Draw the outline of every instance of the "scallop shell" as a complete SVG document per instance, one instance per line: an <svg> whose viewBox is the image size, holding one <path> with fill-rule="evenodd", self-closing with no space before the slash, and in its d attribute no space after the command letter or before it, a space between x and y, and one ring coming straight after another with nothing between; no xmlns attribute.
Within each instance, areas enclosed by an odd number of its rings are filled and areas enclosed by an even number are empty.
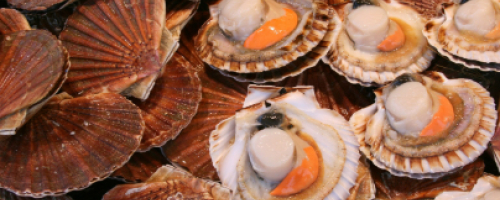
<svg viewBox="0 0 500 200"><path fill-rule="evenodd" d="M22 13L14 9L12 9L0 8L0 34L3 35L13 33L18 31L27 30L31 30L31 28L28 22Z"/></svg>
<svg viewBox="0 0 500 200"><path fill-rule="evenodd" d="M202 59L213 67L226 72L247 73L253 73L266 72L279 69L311 51L312 49L320 44L319 48L314 50L321 52L330 46L330 39L321 42L327 33L327 31L333 29L328 26L335 13L327 4L327 0L312 0L313 13L309 14L308 19L301 19L306 23L305 28L292 42L285 47L286 51L277 51L274 49L263 50L252 54L252 56L226 53L216 48L214 41L208 41L211 32L218 30L218 4L210 6L211 14L211 18L204 24L195 40L195 45ZM290 69L280 71L278 75L266 75L268 79L273 81L282 80L286 76L290 76L298 74L306 68L314 66L320 56L315 53L310 53L300 65L295 66L293 65L285 67ZM254 81L262 82L261 77L249 78L238 78L244 80L257 79ZM332 37L336 34L332 33L329 37ZM251 74L249 76L258 76Z"/></svg>
<svg viewBox="0 0 500 200"><path fill-rule="evenodd" d="M356 179L355 184L349 191L350 194L347 200L361 200L374 199L375 197L375 190L376 192L374 181L370 172L370 165L366 160L365 156L361 156L359 160L358 168L357 172L358 176Z"/></svg>
<svg viewBox="0 0 500 200"><path fill-rule="evenodd" d="M414 9L424 17L427 19L431 19L442 15L442 4L445 3L450 3L454 1L452 0L397 0L400 4L406 5L413 8Z"/></svg>
<svg viewBox="0 0 500 200"><path fill-rule="evenodd" d="M320 59L320 58L324 57L330 48L335 42L339 34L342 29L342 23L337 13L333 8L329 8L329 14L328 12L329 21L328 28L326 33L324 37L318 45L314 47L308 52L304 55L299 57L282 67L263 72L251 73L242 73L225 71L221 71L221 73L227 76L232 77L239 81L244 82L264 83L265 82L277 82L289 77L297 76L306 70L317 65Z"/></svg>
<svg viewBox="0 0 500 200"><path fill-rule="evenodd" d="M168 141L177 137L181 130L187 126L196 113L198 105L201 100L202 94L201 83L195 70L184 57L179 54L175 54L165 67L163 73L156 81L154 89L152 90L149 98L145 101L136 103L143 110L143 115L146 125L146 129L138 151L146 151L154 147L159 147L163 145Z"/></svg>
<svg viewBox="0 0 500 200"><path fill-rule="evenodd" d="M166 22L165 27L171 31L175 37L179 38L182 30L189 20L193 17L197 10L201 0L191 0L187 1L183 0L174 0L172 1L167 1L166 9Z"/></svg>
<svg viewBox="0 0 500 200"><path fill-rule="evenodd" d="M493 155L493 157L497 166L498 171L500 171L500 124L497 124L496 130L490 142L491 146L490 148Z"/></svg>
<svg viewBox="0 0 500 200"><path fill-rule="evenodd" d="M156 149L149 150L151 151L140 153L142 152L136 152L125 165L115 171L110 177L116 178L125 182L132 183L136 183L145 182L155 171L168 162L165 157L161 153L161 152Z"/></svg>
<svg viewBox="0 0 500 200"><path fill-rule="evenodd" d="M377 129L372 129L380 126L385 119L385 109L383 100L378 96L376 103L355 113L350 119L350 123L360 143L360 151L378 167L387 170L392 174L398 176L403 176L420 179L425 178L436 178L457 170L466 165L472 162L486 149L495 129L495 125L497 118L497 113L493 99L490 97L489 92L477 83L467 79L447 79L442 73L431 73L431 78L435 81L439 82L445 87L459 89L467 94L467 98L474 107L469 116L474 123L467 127L464 137L470 138L468 141L464 139L464 145L457 147L453 146L447 149L446 144L442 144L443 148L437 148L428 155L424 154L416 156L404 156L388 148ZM370 138L365 138L368 129L372 130Z"/></svg>
<svg viewBox="0 0 500 200"><path fill-rule="evenodd" d="M39 198L23 197L16 196L15 194L3 189L0 189L0 199L3 200L74 200L70 197L65 195L64 196L52 197Z"/></svg>
<svg viewBox="0 0 500 200"><path fill-rule="evenodd" d="M468 40L464 39L457 30L454 24L454 14L459 5L457 4L444 4L444 15L440 17L435 18L428 22L423 30L423 34L427 37L428 43L438 51L438 53L449 59L455 63L461 64L467 67L477 69L484 71L491 71L500 72L500 66L499 68L500 58L498 55L500 49L498 49L499 40L491 41L487 43L479 43L477 44L468 42ZM499 5L500 5L497 1L491 1Z"/></svg>
<svg viewBox="0 0 500 200"><path fill-rule="evenodd" d="M53 95L57 92L66 78L67 71L69 67L68 54L60 42L53 35L46 31L40 30L30 30L28 31L18 31L7 35L3 35L0 42L0 62L0 79L2 79L0 86L0 93L4 95L0 99L0 135L11 135L15 134L15 130L23 124ZM37 59L30 59L32 57Z"/></svg>
<svg viewBox="0 0 500 200"><path fill-rule="evenodd" d="M303 192L285 198L289 199L302 199L306 198L315 199L346 199L349 195L349 190L354 184L357 174L359 154L358 149L358 144L347 121L337 112L326 109L321 109L314 96L314 90L310 88L299 88L283 95L272 98L275 94L266 86L249 86L249 92L253 92L262 97L272 97L264 102L258 103L238 111L237 115L261 113L268 109L267 103L286 107L288 117L301 116L300 121L318 120L318 123L327 124L338 134L332 134L332 138L325 137L321 140L317 139L318 135L311 134L310 136L315 139L322 157L324 173L320 173L314 184L308 188L309 192ZM251 167L245 149L247 138L244 133L236 131L236 117L231 117L218 124L216 128L210 135L210 155L223 185L238 193L234 193L243 199L264 199L271 198L267 187L255 185L258 179ZM247 102L250 104L258 98L252 98ZM342 154L337 154L341 148ZM251 93L247 97L253 97Z"/></svg>
<svg viewBox="0 0 500 200"><path fill-rule="evenodd" d="M369 53L361 52L355 49L346 31L342 30L335 45L332 47L323 61L329 64L334 71L346 77L349 82L366 86L379 86L392 81L401 74L408 73L416 73L424 71L430 64L434 56L432 49L428 46L424 36L420 32L424 27L424 21L416 11L409 7L402 5L395 1L388 3L381 0L377 1L384 10L386 10L389 17L401 20L399 23L407 23L402 28L407 38L415 44L408 45L409 43L396 51L373 54ZM343 9L338 12L345 15L340 18L346 18L353 4L348 4L340 9Z"/></svg>
<svg viewBox="0 0 500 200"><path fill-rule="evenodd" d="M73 95L83 95L93 93L108 92L121 93L141 99L147 98L161 69L165 63L161 55L166 55L172 50L161 49L162 40L168 40L164 43L169 43L175 40L167 34L163 34L164 30L166 10L164 1L158 0L141 1L137 3L129 0L91 0L78 7L74 13L68 18L65 28L61 33L60 38L70 54L70 60L72 64L72 69L68 75L68 79L64 87L65 91Z"/></svg>
<svg viewBox="0 0 500 200"><path fill-rule="evenodd" d="M62 4L61 5L65 2L66 2L62 7L76 1L77 0L7 0L8 4L18 9L33 11L41 11L46 10L50 8L52 8L58 4Z"/></svg>
<svg viewBox="0 0 500 200"><path fill-rule="evenodd" d="M377 199L381 200L400 199L414 200L421 199L434 198L442 192L457 191L470 191L477 182L477 180L482 176L485 167L484 163L480 158L474 162L465 166L457 172L435 179L426 179L420 180L404 177L391 176L389 172L384 171L377 168L372 168L372 173L377 189Z"/></svg>
<svg viewBox="0 0 500 200"><path fill-rule="evenodd" d="M456 200L465 199L488 200L493 200L498 199L498 195L500 191L500 177L495 176L485 173L477 182L474 186L471 191L463 192L464 191L454 192L444 192L438 195L434 200Z"/></svg>
<svg viewBox="0 0 500 200"><path fill-rule="evenodd" d="M103 198L103 200L134 200L145 199L152 200L175 199L223 200L229 199L230 191L226 188L221 187L219 183L213 182L207 180L196 178L192 175L178 168L167 165L158 169L145 183L120 185L109 191Z"/></svg>
<svg viewBox="0 0 500 200"><path fill-rule="evenodd" d="M41 197L59 195L72 191L82 189L97 181L104 179L117 169L126 163L138 147L144 130L144 124L142 120L140 109L119 94L109 93L104 93L76 98L72 98L66 93L61 93L53 98L24 126L15 135L1 142L0 148L0 165L5 167L0 168L0 174L4 174L0 182L0 186L20 196Z"/></svg>

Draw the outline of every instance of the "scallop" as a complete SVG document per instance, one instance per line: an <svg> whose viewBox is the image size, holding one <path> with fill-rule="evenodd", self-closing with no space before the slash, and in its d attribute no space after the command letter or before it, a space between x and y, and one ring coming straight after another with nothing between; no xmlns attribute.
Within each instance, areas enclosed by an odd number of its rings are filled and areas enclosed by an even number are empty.
<svg viewBox="0 0 500 200"><path fill-rule="evenodd" d="M484 174L478 181L474 188L469 192L444 192L439 195L434 199L439 200L464 200L468 199L487 200L491 200L498 199L498 195L500 195L500 178L489 174Z"/></svg>
<svg viewBox="0 0 500 200"><path fill-rule="evenodd" d="M472 162L485 150L494 133L497 116L493 100L488 91L477 83L467 79L447 79L442 73L434 72L428 77L415 74L406 74L399 77L391 84L380 89L375 92L377 97L375 103L355 113L350 119L350 123L359 142L361 152L379 168L384 169L397 176L402 176L420 179L440 177L455 171ZM399 88L416 83L421 84L431 96L432 108L417 108L430 111L426 115L432 116L432 121L418 125L426 120L422 118L413 119L411 116L399 117L393 113L402 111L389 111L389 102L391 93L397 92Z"/></svg>
<svg viewBox="0 0 500 200"><path fill-rule="evenodd" d="M12 9L1 8L0 11L0 34L4 35L24 30L31 30L31 28L27 20L24 16L23 14L16 10Z"/></svg>
<svg viewBox="0 0 500 200"><path fill-rule="evenodd" d="M417 73L425 70L429 65L434 56L432 49L427 44L426 40L421 31L424 27L425 19L413 9L394 1L387 3L385 1L370 0L366 1L354 1L354 3L343 6L340 11L344 26L340 33L336 42L332 47L323 61L329 64L334 71L347 78L351 83L360 84L364 86L379 86L392 81L401 74L408 73ZM367 19L373 19L380 23L368 23Z"/></svg>
<svg viewBox="0 0 500 200"><path fill-rule="evenodd" d="M54 9L58 8L62 8L67 5L72 4L70 3L74 2L78 0L41 0L37 1L27 0L7 0L7 3L16 8L19 9L30 11L44 11L50 8L50 9L54 8ZM60 7L57 5L61 5Z"/></svg>
<svg viewBox="0 0 500 200"><path fill-rule="evenodd" d="M110 177L118 179L128 183L139 183L144 182L157 170L164 165L168 163L168 162L158 149L153 149L146 152L136 152L125 165L113 172L113 173Z"/></svg>

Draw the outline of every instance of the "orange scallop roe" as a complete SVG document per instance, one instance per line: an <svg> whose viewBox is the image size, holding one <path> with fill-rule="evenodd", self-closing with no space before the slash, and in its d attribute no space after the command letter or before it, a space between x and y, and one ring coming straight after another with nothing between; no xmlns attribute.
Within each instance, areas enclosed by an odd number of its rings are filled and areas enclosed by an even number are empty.
<svg viewBox="0 0 500 200"><path fill-rule="evenodd" d="M485 38L493 40L498 39L500 38L500 22L495 28L485 35Z"/></svg>
<svg viewBox="0 0 500 200"><path fill-rule="evenodd" d="M276 196L286 196L290 195L295 194L305 189L315 182L318 176L319 164L318 157L313 147L309 146L310 147L303 148L306 154L306 158L303 159L301 165L292 170L274 190L269 194Z"/></svg>
<svg viewBox="0 0 500 200"><path fill-rule="evenodd" d="M436 113L434 114L432 119L426 127L421 131L420 136L432 136L444 131L445 130L451 125L454 120L454 114L453 107L449 100L444 96L440 94L439 99L440 105Z"/></svg>
<svg viewBox="0 0 500 200"><path fill-rule="evenodd" d="M400 26L396 24L397 28L395 32L392 34L386 37L377 47L380 51L389 52L387 51L392 51L404 45L405 41L405 35Z"/></svg>
<svg viewBox="0 0 500 200"><path fill-rule="evenodd" d="M275 19L270 20L262 25L262 26L255 31L245 40L244 45L245 48L253 50L261 50L266 48L278 42L284 38L288 35L297 27L298 21L298 17L296 13L291 9L285 8L285 15Z"/></svg>

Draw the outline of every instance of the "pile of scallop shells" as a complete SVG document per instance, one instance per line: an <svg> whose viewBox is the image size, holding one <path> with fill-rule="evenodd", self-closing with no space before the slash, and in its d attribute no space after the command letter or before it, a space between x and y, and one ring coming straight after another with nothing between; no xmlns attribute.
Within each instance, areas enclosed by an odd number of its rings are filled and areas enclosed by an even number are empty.
<svg viewBox="0 0 500 200"><path fill-rule="evenodd" d="M500 39L500 0L38 0L2 0L0 4L0 167L0 200L73 200L248 199L314 199L343 200L388 199L497 199L500 194L500 133L498 106L500 95L500 53L497 43Z"/></svg>

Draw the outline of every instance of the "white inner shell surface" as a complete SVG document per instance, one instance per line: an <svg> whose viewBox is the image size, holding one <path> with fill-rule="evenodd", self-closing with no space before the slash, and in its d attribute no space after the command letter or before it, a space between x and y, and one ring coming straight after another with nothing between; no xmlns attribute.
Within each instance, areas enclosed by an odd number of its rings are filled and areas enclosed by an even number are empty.
<svg viewBox="0 0 500 200"><path fill-rule="evenodd" d="M223 186L227 187L236 192L233 194L235 199L252 199L279 199L268 194L277 184L268 183L258 178L254 172L248 158L247 145L250 140L250 130L255 128L258 123L256 118L272 109L285 110L284 115L295 124L299 123L300 131L307 134L313 139L320 150L320 154L323 159L323 167L325 172L317 178L328 182L333 179L338 179L337 184L330 189L323 187L317 187L328 191L319 192L311 199L346 199L349 195L349 190L354 184L356 178L359 155L359 145L348 123L341 115L334 111L326 109L320 109L319 104L309 104L306 109L302 107L302 102L311 102L311 95L306 95L314 92L312 88L309 90L292 92L266 101L272 105L268 107L263 103L242 110L232 117L220 123L210 136L210 154ZM275 96L274 92L266 85L263 90L258 92L263 96ZM255 97L256 86L251 86L254 91L253 99L260 99ZM343 162L342 167L338 164ZM261 195L256 197L251 195ZM332 176L340 176L336 178Z"/></svg>
<svg viewBox="0 0 500 200"><path fill-rule="evenodd" d="M474 187L470 192L444 192L438 195L434 200L496 200L500 199L500 177L496 177L489 175L483 175L478 181Z"/></svg>

